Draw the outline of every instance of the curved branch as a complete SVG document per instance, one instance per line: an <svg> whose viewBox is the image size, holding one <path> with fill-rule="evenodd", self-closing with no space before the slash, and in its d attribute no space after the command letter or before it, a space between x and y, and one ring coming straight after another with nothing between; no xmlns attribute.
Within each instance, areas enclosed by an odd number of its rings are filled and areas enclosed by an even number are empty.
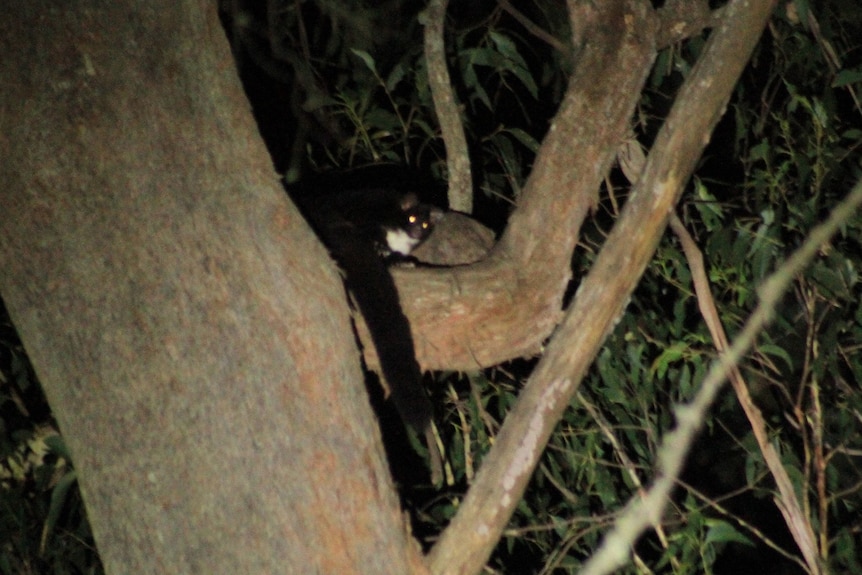
<svg viewBox="0 0 862 575"><path fill-rule="evenodd" d="M532 170L505 233L488 257L478 264L448 269L397 269L393 271L405 311L412 324L418 362L426 369L470 370L537 353L562 317L562 297L571 277L571 259L581 224L590 211L619 143L629 131L630 121L654 55L651 39L652 20L636 16L632 34L626 32L624 1L619 0L595 9L579 4L580 23L587 31L567 92L538 153ZM370 366L376 365L372 354L365 354Z"/></svg>
<svg viewBox="0 0 862 575"><path fill-rule="evenodd" d="M611 77L630 86L641 86L654 56L653 37L655 26L652 10L648 3L637 0L618 0L594 4L588 14L591 24L570 85L570 90L545 141L528 185L529 189L491 259L502 258L530 274L518 277L518 288L528 284L535 291L552 277L540 255L561 248L570 259L574 241L572 230L581 220L557 221L558 209L570 217L588 208L617 145L625 133L639 88L626 100L614 99L612 95L625 91L603 84L602 79ZM567 364L572 350L565 345L571 340L571 334L553 340L545 360L522 394L515 409L508 416L496 444L486 459L459 512L429 555L432 573L475 573L481 569L496 544L518 501L555 423L566 406L580 376ZM608 327L582 326L597 347ZM572 158L572 136L591 162L585 166L580 165L581 156ZM570 237L559 237L559 246L551 241L555 228L565 231ZM621 306L612 304L594 312L617 314ZM614 123L613 140L608 140L609 132L596 128L600 122L606 131L608 122ZM585 131L594 130L603 137L599 142L585 136ZM547 186L542 194L534 187L537 181ZM581 193L549 193L556 189L577 191ZM571 170L573 163L584 169L580 172ZM581 358L584 368L592 356ZM543 269L534 268L536 260L540 260ZM581 189L582 182L590 182L590 187ZM621 107L624 102L632 105L625 110ZM567 320L571 332L572 313ZM544 181L552 173L554 181ZM585 5L579 4L581 16Z"/></svg>
<svg viewBox="0 0 862 575"><path fill-rule="evenodd" d="M643 174L593 266L577 292L575 300L507 418L491 452L487 456L456 517L431 552L430 559L433 573L467 573L477 571L487 558L521 496L548 439L605 338L615 326L664 231L670 213L703 150L756 43L772 9L771 0L733 2L684 86L658 137ZM625 27L616 33L628 35L646 34L651 8L643 2L602 3L606 28L620 16ZM643 515L634 519L647 525L658 520L657 514ZM640 525L635 529L626 526L627 535L639 534ZM588 40L584 54L591 48ZM623 547L627 559L629 547Z"/></svg>
<svg viewBox="0 0 862 575"><path fill-rule="evenodd" d="M657 11L660 22L660 26L656 41L659 49L666 47L701 33L704 29L713 27L718 24L723 13L723 7L712 11L707 0L670 0Z"/></svg>

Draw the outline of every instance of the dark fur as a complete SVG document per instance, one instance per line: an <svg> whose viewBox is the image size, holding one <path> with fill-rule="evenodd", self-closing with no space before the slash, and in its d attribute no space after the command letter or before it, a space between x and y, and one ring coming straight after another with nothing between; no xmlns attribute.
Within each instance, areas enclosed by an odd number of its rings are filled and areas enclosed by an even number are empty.
<svg viewBox="0 0 862 575"><path fill-rule="evenodd" d="M351 189L319 189L294 190L291 195L320 237L343 272L346 286L364 317L377 352L384 377L389 386L392 398L403 420L419 432L425 431L431 422L432 406L422 386L420 369L415 357L415 350L409 322L402 310L396 286L384 259L390 252L385 237L387 229L400 228L421 240L428 236L440 211L418 202L417 198L391 189L375 188ZM419 224L408 219L410 214L419 218ZM429 225L417 228L424 221Z"/></svg>

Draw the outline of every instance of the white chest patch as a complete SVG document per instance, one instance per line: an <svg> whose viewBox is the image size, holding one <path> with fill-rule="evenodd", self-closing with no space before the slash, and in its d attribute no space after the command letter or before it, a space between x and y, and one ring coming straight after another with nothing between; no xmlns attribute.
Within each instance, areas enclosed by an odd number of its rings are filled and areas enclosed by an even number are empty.
<svg viewBox="0 0 862 575"><path fill-rule="evenodd" d="M385 239L391 251L399 253L403 255L409 255L419 242L419 240L410 236L406 231L399 229L391 229L386 232Z"/></svg>

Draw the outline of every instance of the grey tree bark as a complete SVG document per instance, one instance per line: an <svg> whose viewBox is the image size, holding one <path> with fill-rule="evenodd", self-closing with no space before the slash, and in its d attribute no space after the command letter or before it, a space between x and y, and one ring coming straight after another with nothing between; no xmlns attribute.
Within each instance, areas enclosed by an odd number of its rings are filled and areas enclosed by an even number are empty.
<svg viewBox="0 0 862 575"><path fill-rule="evenodd" d="M327 255L281 190L251 116L214 5L175 0L139 3L83 1L9 3L0 22L0 75L4 80L0 119L0 289L71 449L99 551L108 573L409 573L419 566L418 555L409 544L366 393L342 284Z"/></svg>

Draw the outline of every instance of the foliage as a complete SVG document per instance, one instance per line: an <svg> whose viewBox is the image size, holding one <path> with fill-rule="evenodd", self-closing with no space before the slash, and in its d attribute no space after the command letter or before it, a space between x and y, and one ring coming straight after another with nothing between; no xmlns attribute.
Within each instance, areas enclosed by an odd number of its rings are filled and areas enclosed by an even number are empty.
<svg viewBox="0 0 862 575"><path fill-rule="evenodd" d="M727 332L736 332L757 303L757 287L846 193L860 175L859 82L848 20L836 17L839 4L818 6L819 31L791 14L776 18L696 174L679 213L703 249L714 294ZM491 564L497 573L576 572L581 561L594 550L615 512L649 480L659 439L673 424L672 407L690 397L715 357L715 347L699 315L688 265L675 238L666 237L622 321L597 360L577 400L552 439L543 461ZM795 293L787 296L774 322L744 366L748 384L771 426L771 431L819 539L821 557L832 572L858 571L860 412L860 318L858 270L861 218L857 216L797 281ZM777 493L734 395L729 390L715 409L692 456L666 521L640 543L631 572L803 572L798 552L773 501ZM471 470L488 447L529 366L518 365L471 376L463 391L450 393L450 458L453 468ZM662 52L643 102L639 137L649 142L661 118L661 110L696 59L703 42L697 38ZM575 262L576 275L585 274L625 196L625 184L612 174L590 231L585 234ZM442 504L447 518L457 507L460 487L470 476L456 473L452 496ZM839 53L844 65L830 69L825 59ZM838 26L842 31L826 39L824 31ZM518 194L512 185L506 195Z"/></svg>
<svg viewBox="0 0 862 575"><path fill-rule="evenodd" d="M94 574L103 572L92 538L69 454L48 413L46 404L27 358L0 300L0 433L0 543L0 575L23 575L52 572L59 575L72 574Z"/></svg>
<svg viewBox="0 0 862 575"><path fill-rule="evenodd" d="M428 84L419 19L411 3L401 3L393 13L381 8L376 16L398 21L379 36L364 37L348 30L354 14L346 5L326 4L315 6L286 3L279 26L269 25L268 36L293 55L284 59L295 69L289 80L303 87L300 95L293 94L292 105L305 111L296 120L300 127L307 121L324 130L311 130L307 140L294 141L289 150L302 150L302 158L276 158L276 166L303 164L316 170L362 166L370 163L391 162L415 166L444 178L445 162ZM512 29L512 17L498 7L474 7L453 22L455 32L451 33L453 78L467 108L464 118L473 146L474 171L480 173L478 187L489 196L499 197L515 193L528 174L529 163L546 129L550 109L536 113L541 100L556 102L565 86L566 57L561 51ZM270 71L278 54L261 55L259 31L268 25L254 20L255 13L250 7L240 16L229 16L243 24L233 41L249 56L245 71L253 75L255 68ZM561 4L547 3L532 7L544 25L565 38L567 32L565 10ZM325 34L324 20L343 33Z"/></svg>
<svg viewBox="0 0 862 575"><path fill-rule="evenodd" d="M757 284L784 259L862 174L860 105L862 8L845 0L788 3L775 16L680 206L679 214L705 254L713 296L731 338L757 303ZM610 337L551 442L524 498L488 568L493 573L573 573L598 544L620 508L651 480L658 440L674 424L672 407L690 398L716 354L693 295L689 267L675 238L666 236L618 328ZM240 61L288 84L288 124L297 135L281 165L323 169L394 160L443 176L442 151L427 84L417 8L402 1L358 9L327 3L288 3L265 35L258 12L225 15ZM744 366L744 373L819 538L821 558L832 572L862 572L859 558L862 400L862 309L859 278L862 217L857 216L798 280ZM562 93L569 64L564 54L523 25L522 16L564 43L566 19L558 2L536 2L517 14L502 3L451 9L450 68L462 103L479 191L477 216L496 227L518 193ZM728 390L710 416L666 517L638 546L631 573L801 572L798 552L772 499L777 493L734 395ZM439 427L449 475L444 486L405 485L402 493L414 512L414 531L429 545L451 517L534 362L523 359L476 374L436 374ZM36 563L59 573L98 572L77 493L61 491L75 480L58 443L26 476L2 485L4 546L0 551L0 572L37 572ZM649 143L709 34L662 50L641 102L635 130L640 142ZM41 434L36 421L9 418L12 383L23 387L24 361L19 344L4 338L2 368L4 461ZM576 278L586 274L626 195L627 183L614 171L572 263ZM373 22L384 14L398 23L376 36Z"/></svg>

